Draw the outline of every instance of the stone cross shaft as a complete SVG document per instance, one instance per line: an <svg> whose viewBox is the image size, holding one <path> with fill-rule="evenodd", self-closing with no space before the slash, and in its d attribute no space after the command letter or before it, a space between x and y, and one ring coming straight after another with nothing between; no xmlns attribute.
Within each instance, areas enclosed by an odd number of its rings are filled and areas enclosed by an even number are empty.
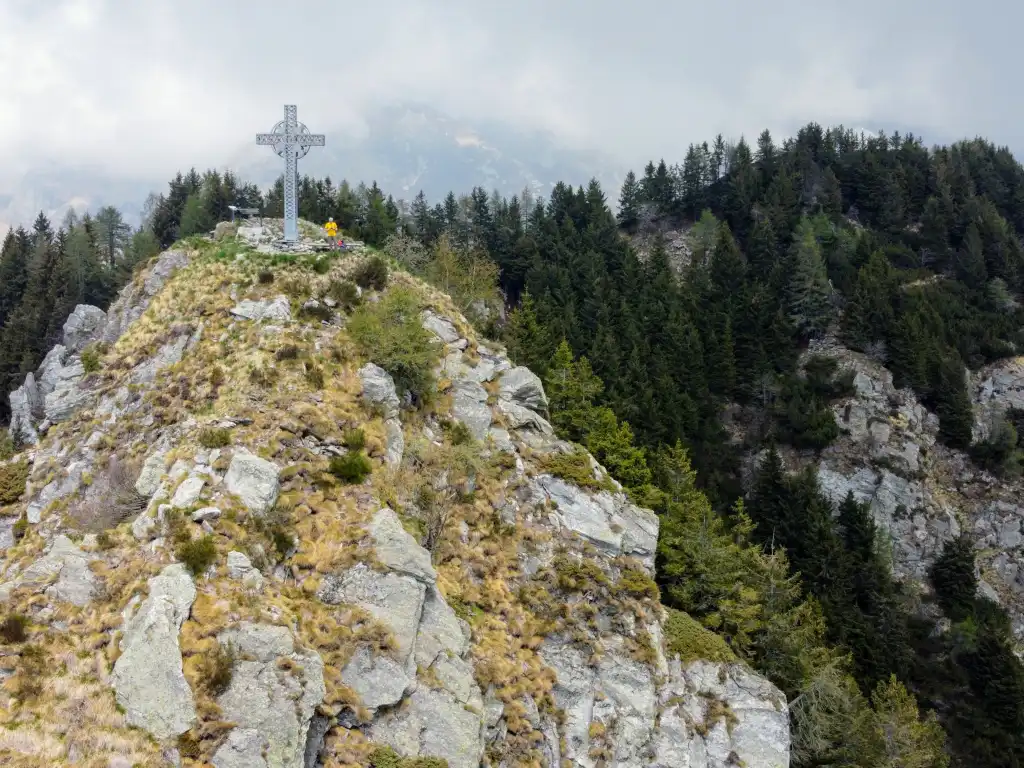
<svg viewBox="0 0 1024 768"><path fill-rule="evenodd" d="M310 146L325 146L325 134L311 134L305 125L297 121L297 105L285 105L284 110L284 120L277 123L270 133L257 134L257 144L272 146L276 154L285 159L285 170L283 182L284 192L284 241L289 242L298 241L298 226L297 161L308 153Z"/></svg>

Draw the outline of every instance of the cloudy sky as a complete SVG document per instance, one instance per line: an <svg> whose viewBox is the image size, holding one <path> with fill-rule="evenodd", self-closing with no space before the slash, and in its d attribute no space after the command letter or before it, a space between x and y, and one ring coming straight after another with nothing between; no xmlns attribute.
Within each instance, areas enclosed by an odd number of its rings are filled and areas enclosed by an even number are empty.
<svg viewBox="0 0 1024 768"><path fill-rule="evenodd" d="M48 163L94 163L119 174L164 178L179 167L219 165L278 119L283 102L298 103L300 118L315 131L360 131L360 115L377 103L404 100L427 102L458 117L496 119L549 130L578 146L598 148L635 167L651 156L680 160L688 143L717 134L755 136L764 126L781 135L810 120L868 128L910 128L934 143L979 134L1024 151L1024 117L1015 51L1024 9L1010 1L780 0L767 5L749 0L687 1L623 0L391 0L379 3L338 0L0 0L0 189L27 170Z"/></svg>

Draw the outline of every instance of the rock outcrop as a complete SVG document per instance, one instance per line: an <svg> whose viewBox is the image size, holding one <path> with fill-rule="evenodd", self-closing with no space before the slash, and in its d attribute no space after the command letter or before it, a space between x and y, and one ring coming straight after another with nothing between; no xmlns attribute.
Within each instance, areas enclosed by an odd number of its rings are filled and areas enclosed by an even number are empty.
<svg viewBox="0 0 1024 768"><path fill-rule="evenodd" d="M938 441L938 416L926 410L912 390L895 388L892 375L880 362L831 341L815 343L808 352L837 359L841 369L853 370L855 394L831 405L842 435L818 457L790 450L782 457L791 470L814 461L822 490L838 505L851 490L856 500L868 503L881 530L885 532L891 546L893 571L899 578L912 580L929 591L927 572L947 541L967 530L976 540L981 593L1002 603L1010 614L1018 641L1024 643L1024 558L1019 531L1024 523L1024 505L1020 504L1024 481L999 478L978 468L965 454L948 448ZM986 439L995 423L1011 408L1024 407L1024 368L1019 357L982 368L968 379L975 412L975 439Z"/></svg>
<svg viewBox="0 0 1024 768"><path fill-rule="evenodd" d="M534 764L552 768L669 766L773 768L788 765L787 703L775 688L742 665L681 663L669 656L653 578L659 519L634 504L589 454L593 488L552 473L550 457L579 450L554 436L541 379L480 340L446 299L404 274L390 278L419 292L426 308L416 320L431 334L438 393L427 410L348 336L346 319L307 323L291 306L338 306L329 291L358 264L358 257L306 256L316 244L300 243L293 265L277 266L260 254L278 248L253 226L240 226L238 257L172 250L155 259L105 313L79 307L59 345L13 396L21 429L36 435L25 497L12 508L21 538L9 529L0 597L30 618L30 631L55 661L43 678L56 674L56 659L90 659L89 696L109 703L111 714L79 727L152 737L131 742L135 762L149 765L210 764L220 768L316 768L329 764L365 765L375 749L387 747L403 757L443 758L451 768ZM40 733L62 733L59 711L43 697L30 706ZM92 759L120 759L116 747L100 747ZM255 277L272 266L289 274L270 281ZM361 301L378 302L381 291L365 290ZM351 467L331 460L361 453ZM288 279L290 299L276 295ZM1013 538L1005 524L992 535Z"/></svg>
<svg viewBox="0 0 1024 768"><path fill-rule="evenodd" d="M111 680L118 702L125 710L128 723L143 729L158 739L166 739L183 733L190 728L196 717L193 694L183 672L178 633L196 597L196 588L183 565L170 565L149 582L149 595L133 614L131 604L126 609L120 655L115 663Z"/></svg>

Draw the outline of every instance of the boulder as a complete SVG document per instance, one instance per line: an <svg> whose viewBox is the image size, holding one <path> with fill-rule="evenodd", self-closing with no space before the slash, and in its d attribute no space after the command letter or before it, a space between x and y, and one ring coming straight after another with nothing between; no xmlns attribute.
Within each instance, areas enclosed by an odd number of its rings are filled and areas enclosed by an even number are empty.
<svg viewBox="0 0 1024 768"><path fill-rule="evenodd" d="M411 659L423 609L426 587L420 580L393 572L384 574L374 570L362 563L339 575L329 575L325 577L317 594L318 599L327 604L334 605L345 603L357 606L365 610L390 629L395 638L398 649L398 658L404 665L415 661Z"/></svg>
<svg viewBox="0 0 1024 768"><path fill-rule="evenodd" d="M27 588L43 591L51 599L83 607L89 604L95 595L98 587L98 581L88 564L98 558L84 552L65 535L58 535L49 546L43 556L31 564L14 581L3 586L3 592L7 593L16 588Z"/></svg>
<svg viewBox="0 0 1024 768"><path fill-rule="evenodd" d="M555 503L555 509L551 516L558 524L573 531L610 555L630 555L641 559L652 568L658 533L658 522L655 513L630 504L622 494L600 493L587 493L559 478L549 475L541 475L535 481L531 481L544 497Z"/></svg>
<svg viewBox="0 0 1024 768"><path fill-rule="evenodd" d="M217 699L224 719L236 725L234 738L230 737L215 753L212 762L218 768L265 765L269 768L303 768L309 726L315 710L326 696L322 661L315 651L296 648L291 631L286 627L244 622L237 627L220 633L217 641L223 646L231 645L242 659L235 663L229 688Z"/></svg>
<svg viewBox="0 0 1024 768"><path fill-rule="evenodd" d="M376 558L384 565L396 572L407 575L429 584L436 582L437 574L432 566L430 553L425 549L405 530L395 512L388 508L383 508L375 514L369 526L369 532L373 540Z"/></svg>
<svg viewBox="0 0 1024 768"><path fill-rule="evenodd" d="M406 693L414 687L414 677L410 677L403 665L385 655L376 655L367 647L361 647L353 656L341 673L342 682L359 696L361 704L372 712L381 707L393 706L402 700Z"/></svg>
<svg viewBox="0 0 1024 768"><path fill-rule="evenodd" d="M199 498L205 483L205 478L197 475L192 475L182 482L177 488L170 502L172 507L178 509L183 509L192 506Z"/></svg>
<svg viewBox="0 0 1024 768"><path fill-rule="evenodd" d="M439 757L448 761L449 768L479 768L484 749L480 715L470 711L448 691L431 689L422 684L401 706L375 719L369 733L373 741L389 745L404 756Z"/></svg>
<svg viewBox="0 0 1024 768"><path fill-rule="evenodd" d="M79 304L64 323L63 330L63 346L71 353L78 353L90 343L100 337L106 321L106 312L92 305Z"/></svg>
<svg viewBox="0 0 1024 768"><path fill-rule="evenodd" d="M386 460L389 466L396 467L401 465L404 456L405 446L404 435L400 421L396 418L386 419L384 426L386 434Z"/></svg>
<svg viewBox="0 0 1024 768"><path fill-rule="evenodd" d="M535 411L545 412L548 407L548 401L540 378L529 369L523 366L519 366L502 372L500 380L500 393L502 398Z"/></svg>
<svg viewBox="0 0 1024 768"><path fill-rule="evenodd" d="M227 491L240 497L247 508L256 515L265 515L275 506L279 492L279 468L271 462L247 452L238 452L233 456L223 483Z"/></svg>
<svg viewBox="0 0 1024 768"><path fill-rule="evenodd" d="M359 374L363 389L363 397L372 408L380 410L385 420L397 418L399 414L399 407L400 403L393 378L383 369L372 363L368 363L359 370Z"/></svg>
<svg viewBox="0 0 1024 768"><path fill-rule="evenodd" d="M453 417L465 425L475 439L479 441L483 440L486 436L492 420L491 408L487 404L488 393L479 382L469 380L461 380L455 383L452 410Z"/></svg>
<svg viewBox="0 0 1024 768"><path fill-rule="evenodd" d="M789 713L785 696L773 685L742 665L696 661L683 668L676 658L671 664L667 685L658 693L662 708L653 768L666 768L688 764L720 768L742 765L752 768L773 768L790 765ZM724 717L708 718L708 708L713 701L731 713L728 723ZM698 759L690 764L682 760L687 756Z"/></svg>
<svg viewBox="0 0 1024 768"><path fill-rule="evenodd" d="M451 321L436 314L430 310L425 310L421 315L421 321L424 328L432 333L442 342L447 344L455 342L460 339L460 335Z"/></svg>
<svg viewBox="0 0 1024 768"><path fill-rule="evenodd" d="M134 367L130 374L130 381L137 384L142 383L147 383L155 381L158 372L177 363L182 359L185 349L189 342L189 335L181 335L176 339L163 345L154 356Z"/></svg>
<svg viewBox="0 0 1024 768"><path fill-rule="evenodd" d="M218 222L214 230L214 241L220 241L235 236L238 231L238 225L234 222L223 221Z"/></svg>
<svg viewBox="0 0 1024 768"><path fill-rule="evenodd" d="M53 389L44 396L44 413L46 420L55 424L69 419L73 414L87 403L90 398L90 393L80 387L80 383L85 373L84 368L78 358L74 358L56 373Z"/></svg>
<svg viewBox="0 0 1024 768"><path fill-rule="evenodd" d="M160 481L166 465L166 451L159 450L147 456L135 485L135 490L142 496L150 499L160 486Z"/></svg>
<svg viewBox="0 0 1024 768"><path fill-rule="evenodd" d="M230 578L238 580L251 589L258 590L263 586L263 576L252 564L246 555L237 551L230 551L227 556L227 571Z"/></svg>
<svg viewBox="0 0 1024 768"><path fill-rule="evenodd" d="M55 388L60 372L64 367L69 355L64 345L55 345L47 354L37 370L37 378L40 395L44 397Z"/></svg>
<svg viewBox="0 0 1024 768"><path fill-rule="evenodd" d="M127 722L149 732L154 738L161 740L180 735L190 728L196 717L193 694L183 673L179 641L179 631L196 597L195 585L183 564L166 566L158 576L149 580L149 595L134 615L126 618L120 643L121 653L115 664L111 678L118 704L124 709Z"/></svg>
<svg viewBox="0 0 1024 768"><path fill-rule="evenodd" d="M254 321L290 322L292 318L290 304L286 296L278 295L272 300L255 301L251 300L243 300L231 309L231 315Z"/></svg>
<svg viewBox="0 0 1024 768"><path fill-rule="evenodd" d="M38 444L39 436L34 425L35 418L42 415L42 397L39 391L34 375L30 372L26 376L24 383L9 395L9 401L11 412L9 429L11 434L19 436L26 443L32 445Z"/></svg>

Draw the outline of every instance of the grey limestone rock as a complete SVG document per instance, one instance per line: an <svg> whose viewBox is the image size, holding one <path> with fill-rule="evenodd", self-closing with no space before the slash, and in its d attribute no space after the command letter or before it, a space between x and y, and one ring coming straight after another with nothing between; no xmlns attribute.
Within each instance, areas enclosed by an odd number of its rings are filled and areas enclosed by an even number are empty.
<svg viewBox="0 0 1024 768"><path fill-rule="evenodd" d="M190 728L196 716L193 694L183 673L179 639L180 628L189 613L196 596L195 586L184 565L174 564L167 567L149 582L149 595L134 615L126 618L120 645L122 652L115 664L111 680L119 704L125 709L127 723L144 729L159 740L179 735Z"/></svg>

